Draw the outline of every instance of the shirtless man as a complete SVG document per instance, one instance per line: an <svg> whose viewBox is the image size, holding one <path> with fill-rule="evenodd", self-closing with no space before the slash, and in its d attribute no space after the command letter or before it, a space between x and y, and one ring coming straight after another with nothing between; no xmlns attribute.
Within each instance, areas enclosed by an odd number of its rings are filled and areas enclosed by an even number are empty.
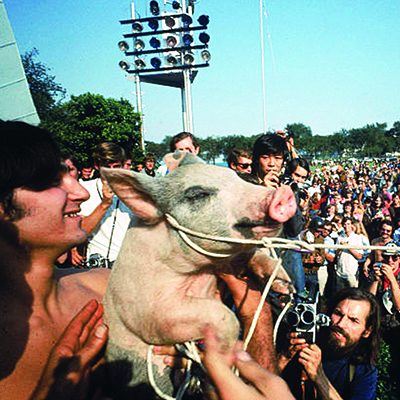
<svg viewBox="0 0 400 400"><path fill-rule="evenodd" d="M0 399L5 400L87 400L87 389L89 372L97 360L107 337L107 327L102 324L102 307L100 303L105 291L109 273L109 269L96 269L85 271L53 269L55 260L72 247L85 241L87 237L78 216L81 203L88 199L88 193L67 171L60 163L60 152L55 142L47 132L20 122L0 122L0 275ZM275 369L271 332L270 306L266 303L249 349L256 359L271 370ZM231 275L221 277L231 290L239 309L245 332L248 328L260 294L259 290L246 290L247 284Z"/></svg>
<svg viewBox="0 0 400 400"><path fill-rule="evenodd" d="M54 270L54 261L72 247L85 241L87 236L80 226L80 220L77 216L80 210L80 204L88 198L88 194L73 177L64 171L60 163L60 154L57 145L45 131L19 122L0 122L0 247L1 251L0 264L0 360L0 399L5 400L30 399L40 379L50 353L69 323L89 300L96 299L87 305L69 331L65 332L67 347L55 347L56 354L53 358L76 355L81 364L74 374L79 376L105 343L107 329L101 322L102 309L99 303L105 291L109 270L99 269L75 274L70 270ZM46 389L51 382L43 382L53 377L51 373L41 379ZM71 338L71 329L80 331L74 336L79 338L78 343ZM43 397L43 388L38 388L37 392ZM95 352L86 351L95 344Z"/></svg>

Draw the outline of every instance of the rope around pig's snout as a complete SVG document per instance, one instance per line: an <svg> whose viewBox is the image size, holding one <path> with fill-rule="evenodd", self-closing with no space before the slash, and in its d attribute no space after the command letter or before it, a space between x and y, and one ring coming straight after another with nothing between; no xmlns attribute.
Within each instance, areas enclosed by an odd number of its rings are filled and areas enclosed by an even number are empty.
<svg viewBox="0 0 400 400"><path fill-rule="evenodd" d="M286 239L278 237L264 238L260 240L254 239L246 239L227 237L216 236L192 230L181 225L170 214L165 214L166 219L169 224L178 231L180 235L184 234L185 238L184 241L191 247L202 254L212 257L230 257L235 254L224 254L208 252L208 251L195 244L186 234L208 240L226 243L249 245L256 247L263 247L271 249L276 249L276 248L299 251L299 250L312 251L319 249L350 250L383 250L388 249L384 246L371 246L343 245L333 244L329 245L323 244L310 244L301 240ZM400 246L390 248L393 250L400 252Z"/></svg>

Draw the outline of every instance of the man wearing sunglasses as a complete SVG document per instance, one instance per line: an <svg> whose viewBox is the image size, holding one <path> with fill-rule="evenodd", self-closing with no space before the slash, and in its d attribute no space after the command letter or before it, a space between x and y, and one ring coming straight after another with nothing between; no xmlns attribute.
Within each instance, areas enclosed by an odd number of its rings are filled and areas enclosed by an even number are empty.
<svg viewBox="0 0 400 400"><path fill-rule="evenodd" d="M235 147L230 152L227 157L227 163L229 168L239 173L251 174L252 170L251 168L252 164L252 158L251 151L243 148Z"/></svg>
<svg viewBox="0 0 400 400"><path fill-rule="evenodd" d="M383 308L384 315L383 328L388 328L400 325L398 319L400 315L400 263L399 254L395 249L397 245L395 241L391 241L386 244L386 248L382 253L382 262L378 262L374 264L369 278L373 281L368 289L372 294L376 295Z"/></svg>

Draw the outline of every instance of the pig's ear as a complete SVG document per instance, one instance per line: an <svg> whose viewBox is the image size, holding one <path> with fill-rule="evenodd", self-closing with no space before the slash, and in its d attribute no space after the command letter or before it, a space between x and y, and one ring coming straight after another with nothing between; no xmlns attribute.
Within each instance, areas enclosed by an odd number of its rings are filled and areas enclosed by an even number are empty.
<svg viewBox="0 0 400 400"><path fill-rule="evenodd" d="M191 164L205 164L203 160L191 153L179 151L175 151L174 153L170 153L165 156L164 159L165 163L167 166L169 171L172 171L179 167L179 166Z"/></svg>
<svg viewBox="0 0 400 400"><path fill-rule="evenodd" d="M155 223L161 218L161 214L158 210L157 205L151 193L154 192L156 184L156 179L145 174L144 174L122 169L116 169L102 168L101 171L102 177L107 181L111 188L121 201L140 218L146 220L151 223Z"/></svg>

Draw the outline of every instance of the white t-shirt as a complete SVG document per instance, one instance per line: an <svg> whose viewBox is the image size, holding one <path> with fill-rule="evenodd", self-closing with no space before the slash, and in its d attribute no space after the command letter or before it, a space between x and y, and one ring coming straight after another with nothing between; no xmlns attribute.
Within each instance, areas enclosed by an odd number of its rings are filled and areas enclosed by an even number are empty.
<svg viewBox="0 0 400 400"><path fill-rule="evenodd" d="M358 270L359 264L357 258L353 256L349 250L344 250L339 257L337 265L337 273L340 277L344 278L348 278L350 276L356 276ZM354 245L360 246L363 244L361 237L354 232L352 232L349 237L338 237L338 244L342 244L348 240L348 245ZM357 250L355 251L361 252L361 250Z"/></svg>
<svg viewBox="0 0 400 400"><path fill-rule="evenodd" d="M108 209L106 213L92 234L88 244L87 259L93 254L99 254L106 259L108 254L109 261L115 261L120 249L126 232L132 217L135 214L127 207L114 195L112 204ZM100 178L82 182L82 186L89 192L90 198L81 205L81 215L85 216L89 216L101 202L102 196L102 183ZM112 238L110 245L111 232Z"/></svg>

